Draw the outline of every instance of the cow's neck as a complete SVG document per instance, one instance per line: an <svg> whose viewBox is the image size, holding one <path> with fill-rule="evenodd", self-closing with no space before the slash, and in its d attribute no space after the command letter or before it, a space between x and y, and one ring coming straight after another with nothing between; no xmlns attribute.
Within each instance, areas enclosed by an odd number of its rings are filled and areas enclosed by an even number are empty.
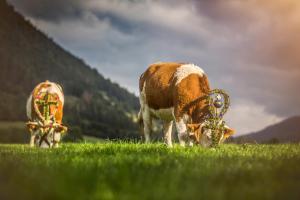
<svg viewBox="0 0 300 200"><path fill-rule="evenodd" d="M208 103L207 105L206 101L200 101L195 104L196 105L191 106L189 110L189 114L191 117L192 123L200 123L204 122L207 118L209 114Z"/></svg>

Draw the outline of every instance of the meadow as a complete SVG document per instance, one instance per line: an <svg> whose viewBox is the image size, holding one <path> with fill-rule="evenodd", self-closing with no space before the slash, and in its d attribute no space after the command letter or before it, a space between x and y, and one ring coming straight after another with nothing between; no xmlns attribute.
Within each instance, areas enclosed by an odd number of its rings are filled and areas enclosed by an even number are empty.
<svg viewBox="0 0 300 200"><path fill-rule="evenodd" d="M300 144L254 145L243 145L225 144L216 149L207 149L198 147L188 148L175 147L170 149L160 143L148 144L125 142L102 142L104 143L64 144L58 149L43 149L31 148L26 145L0 145L0 199L75 199L126 199L130 200L139 199L269 199L300 199Z"/></svg>

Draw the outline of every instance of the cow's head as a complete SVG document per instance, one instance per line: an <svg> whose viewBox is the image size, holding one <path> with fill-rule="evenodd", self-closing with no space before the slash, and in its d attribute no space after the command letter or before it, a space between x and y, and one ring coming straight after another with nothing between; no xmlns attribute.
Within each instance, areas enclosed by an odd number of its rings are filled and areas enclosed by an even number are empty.
<svg viewBox="0 0 300 200"><path fill-rule="evenodd" d="M229 97L225 91L220 89L216 89L209 92L204 98L206 98L206 103L202 104L202 108L201 108L199 114L196 109L196 114L200 119L196 120L203 122L196 124L187 124L187 129L190 139L196 143L201 145L205 147L210 147L215 146L219 144L225 140L225 139L234 134L235 131L227 126L223 120L223 116L227 111L229 107L230 103ZM206 114L200 115L201 111ZM202 99L203 97L198 98Z"/></svg>
<svg viewBox="0 0 300 200"><path fill-rule="evenodd" d="M27 129L28 127L30 133L34 136L34 142L35 146L44 148L57 147L61 139L61 135L67 131L67 127L64 126L60 124L54 123L50 121L46 121L42 122L38 121L40 122L31 122L27 123Z"/></svg>
<svg viewBox="0 0 300 200"><path fill-rule="evenodd" d="M227 126L225 124L222 128L216 127L218 128L214 128L210 126L208 126L207 122L203 122L205 123L191 124L187 124L187 129L190 140L196 144L198 144L204 147L211 147L216 144L219 144L223 142L229 137L235 133L235 131Z"/></svg>

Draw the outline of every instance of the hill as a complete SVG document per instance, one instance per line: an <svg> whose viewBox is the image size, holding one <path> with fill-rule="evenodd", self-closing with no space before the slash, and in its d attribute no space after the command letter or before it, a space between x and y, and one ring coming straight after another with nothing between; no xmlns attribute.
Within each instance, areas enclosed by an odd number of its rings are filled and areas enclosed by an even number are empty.
<svg viewBox="0 0 300 200"><path fill-rule="evenodd" d="M235 141L246 142L250 142L254 141L260 143L264 143L268 142L275 143L283 143L296 142L300 142L300 116L295 116L297 117L292 117L287 119L283 121L268 127L258 132L253 133L242 136L239 137L235 139Z"/></svg>
<svg viewBox="0 0 300 200"><path fill-rule="evenodd" d="M13 7L7 4L5 0L0 0L0 67L1 71L0 76L0 121L26 121L25 108L26 100L35 85L43 81L48 80L56 82L62 85L66 98L64 122L70 127L72 139L81 138L80 133L103 138L112 138L137 137L137 126L134 119L139 106L137 97L118 85L105 78L95 70L57 44L50 38L36 28L27 20L13 9Z"/></svg>

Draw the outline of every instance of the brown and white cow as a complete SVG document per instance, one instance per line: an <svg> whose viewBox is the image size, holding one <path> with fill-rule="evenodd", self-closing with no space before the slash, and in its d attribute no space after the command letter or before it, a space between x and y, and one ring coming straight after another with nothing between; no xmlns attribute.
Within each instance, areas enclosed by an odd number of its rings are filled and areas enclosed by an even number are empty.
<svg viewBox="0 0 300 200"><path fill-rule="evenodd" d="M67 127L62 125L63 112L64 100L64 95L61 86L56 83L48 81L46 81L37 85L32 92L28 98L26 106L27 116L29 120L27 127L30 133L31 133L30 146L38 146L46 148L51 147L57 147L61 139L61 134L67 131ZM45 112L48 111L48 117L45 118ZM45 108L42 104L46 105Z"/></svg>
<svg viewBox="0 0 300 200"><path fill-rule="evenodd" d="M207 102L203 100L209 92L210 88L207 76L201 68L193 64L175 63L156 63L149 66L149 67L141 76L139 81L140 101L141 108L139 114L139 120L142 125L146 143L150 141L150 136L152 124L152 119L159 119L163 121L165 143L170 147L172 146L172 126L174 121L175 123L178 134L178 138L181 146L185 146L186 142L190 145L197 144L208 147L212 144L211 130L205 129L206 118L209 112ZM225 132L220 139L220 143L235 132L227 126L225 126Z"/></svg>

